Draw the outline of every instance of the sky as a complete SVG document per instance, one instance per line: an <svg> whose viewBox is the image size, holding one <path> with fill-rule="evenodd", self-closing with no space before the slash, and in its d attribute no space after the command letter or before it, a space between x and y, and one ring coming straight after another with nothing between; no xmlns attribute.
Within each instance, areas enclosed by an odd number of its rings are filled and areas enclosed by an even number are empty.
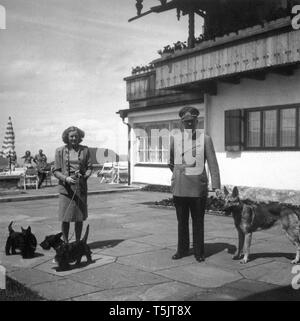
<svg viewBox="0 0 300 321"><path fill-rule="evenodd" d="M9 116L11 115L16 138L16 151L19 159L29 149L34 155L42 148L51 161L54 157L55 149L63 144L61 138L62 131L72 125L80 127L86 134L83 143L91 147L110 148L121 154L127 154L127 128L116 113L119 110L129 108L126 98L126 84L123 78L131 74L131 68L140 65L145 65L159 57L158 50L179 40L186 41L188 31L186 15L178 23L175 11L149 15L128 24L128 19L136 15L135 0L0 0L0 4L6 8L6 30L0 30L0 139L1 146ZM159 0L144 0L144 10L159 4Z"/></svg>

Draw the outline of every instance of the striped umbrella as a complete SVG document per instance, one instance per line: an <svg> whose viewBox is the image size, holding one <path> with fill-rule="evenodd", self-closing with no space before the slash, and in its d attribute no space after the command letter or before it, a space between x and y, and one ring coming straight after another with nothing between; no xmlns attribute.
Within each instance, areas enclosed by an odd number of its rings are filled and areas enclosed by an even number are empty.
<svg viewBox="0 0 300 321"><path fill-rule="evenodd" d="M11 166L13 162L14 164L16 159L15 144L15 137L11 119L11 117L9 117L8 123L6 129L5 135L1 151L0 150L0 155L5 158L9 158L9 167L11 171Z"/></svg>

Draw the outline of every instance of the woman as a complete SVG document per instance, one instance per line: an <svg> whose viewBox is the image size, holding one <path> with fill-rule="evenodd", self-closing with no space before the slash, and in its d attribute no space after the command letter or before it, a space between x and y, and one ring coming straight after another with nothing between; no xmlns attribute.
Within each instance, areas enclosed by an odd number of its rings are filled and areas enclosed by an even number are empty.
<svg viewBox="0 0 300 321"><path fill-rule="evenodd" d="M72 126L65 130L62 135L62 140L66 145L61 147L56 150L54 167L53 172L55 177L59 179L59 219L62 223L62 230L64 241L68 243L69 230L70 226L70 222L75 222L75 236L76 242L80 241L82 231L83 223L87 218L87 180L92 172L92 167L89 150L87 146L80 145L85 135L83 131L76 127Z"/></svg>

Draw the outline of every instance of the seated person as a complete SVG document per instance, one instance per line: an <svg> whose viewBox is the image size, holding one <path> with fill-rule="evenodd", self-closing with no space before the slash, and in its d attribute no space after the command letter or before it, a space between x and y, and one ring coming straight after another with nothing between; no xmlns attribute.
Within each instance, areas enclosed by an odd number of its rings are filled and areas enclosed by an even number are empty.
<svg viewBox="0 0 300 321"><path fill-rule="evenodd" d="M20 158L24 159L24 167L31 168L33 167L34 158L32 156L30 151L26 151L24 156Z"/></svg>

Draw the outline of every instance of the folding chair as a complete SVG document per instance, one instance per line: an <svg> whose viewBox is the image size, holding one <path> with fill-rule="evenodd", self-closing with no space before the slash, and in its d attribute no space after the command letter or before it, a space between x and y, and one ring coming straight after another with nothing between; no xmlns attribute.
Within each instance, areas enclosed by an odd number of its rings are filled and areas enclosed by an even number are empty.
<svg viewBox="0 0 300 321"><path fill-rule="evenodd" d="M24 180L23 184L24 188L25 191L27 187L35 187L37 190L38 188L38 181L39 181L38 177L38 173L36 169L34 168L27 168L24 175Z"/></svg>
<svg viewBox="0 0 300 321"><path fill-rule="evenodd" d="M104 180L107 183L110 179L110 182L113 178L113 175L114 171L113 164L111 163L104 163L102 168L101 171L98 172L97 176L101 178L100 182L101 184Z"/></svg>
<svg viewBox="0 0 300 321"><path fill-rule="evenodd" d="M121 183L125 183L128 182L128 163L126 162L119 162L115 164L114 167L116 170L116 177L115 179L117 184Z"/></svg>

